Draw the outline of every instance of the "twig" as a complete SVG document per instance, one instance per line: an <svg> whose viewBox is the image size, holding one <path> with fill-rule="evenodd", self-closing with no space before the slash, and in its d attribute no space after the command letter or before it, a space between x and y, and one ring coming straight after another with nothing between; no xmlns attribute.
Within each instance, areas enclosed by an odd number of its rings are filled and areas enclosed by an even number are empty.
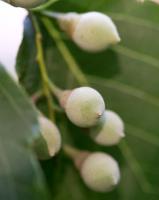
<svg viewBox="0 0 159 200"><path fill-rule="evenodd" d="M43 91L40 90L38 91L31 96L31 101L32 99L33 103L36 103L43 95Z"/></svg>
<svg viewBox="0 0 159 200"><path fill-rule="evenodd" d="M77 63L76 62L74 58L65 44L61 38L60 34L59 33L55 28L53 24L52 24L50 20L45 17L42 17L41 19L44 25L51 37L55 40L57 47L61 53L63 57L69 68L69 69L74 76L76 78L80 85L88 85L88 82L84 74L81 70Z"/></svg>
<svg viewBox="0 0 159 200"><path fill-rule="evenodd" d="M34 12L38 11L37 12L45 9L52 5L54 3L58 1L59 0L50 0L45 3L37 7L29 9L31 10L29 11L36 11Z"/></svg>
<svg viewBox="0 0 159 200"><path fill-rule="evenodd" d="M64 145L63 148L65 154L73 160L77 158L80 152L80 151L73 147L69 145Z"/></svg>
<svg viewBox="0 0 159 200"><path fill-rule="evenodd" d="M43 87L43 91L47 99L48 108L49 112L50 119L53 120L54 120L54 115L52 107L52 99L48 85L48 77L46 69L46 65L45 65L43 49L42 44L42 37L40 29L37 21L35 17L35 16L32 15L32 20L34 25L36 37L37 56L37 61L39 65L42 79Z"/></svg>

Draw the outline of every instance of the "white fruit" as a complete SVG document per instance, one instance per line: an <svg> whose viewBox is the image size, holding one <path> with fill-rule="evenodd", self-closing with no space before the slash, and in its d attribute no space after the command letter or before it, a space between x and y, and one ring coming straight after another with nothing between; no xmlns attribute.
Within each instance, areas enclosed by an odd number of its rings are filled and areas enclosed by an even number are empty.
<svg viewBox="0 0 159 200"><path fill-rule="evenodd" d="M159 4L159 0L148 0L153 2ZM146 1L144 0L136 0L139 2L144 3Z"/></svg>
<svg viewBox="0 0 159 200"><path fill-rule="evenodd" d="M119 183L120 177L120 173L118 163L109 155L105 153L100 152L96 152L91 154L86 158L81 167L81 174L82 178L87 186L91 189L98 192L106 192L110 191Z"/></svg>
<svg viewBox="0 0 159 200"><path fill-rule="evenodd" d="M115 145L119 143L121 139L125 136L124 131L124 124L122 120L119 115L112 111L108 110L107 110L104 115L103 119L102 119L100 124L99 124L95 127L91 128L91 135L95 142L101 145Z"/></svg>
<svg viewBox="0 0 159 200"><path fill-rule="evenodd" d="M120 39L117 29L111 18L104 14L97 12L90 12L82 14L72 13L58 15L60 27L69 34L73 40L78 46L84 50L91 52L97 52L102 50L108 47L109 45L119 43Z"/></svg>
<svg viewBox="0 0 159 200"><path fill-rule="evenodd" d="M55 124L54 124L48 119L45 117L41 116L40 115L39 120L41 135L42 137L38 140L36 141L35 148L37 154L40 160L41 159L48 159L52 157L60 150L61 146L61 136L59 131Z"/></svg>
<svg viewBox="0 0 159 200"><path fill-rule="evenodd" d="M28 8L32 8L41 4L47 1L48 0L7 0L6 2L18 7Z"/></svg>
<svg viewBox="0 0 159 200"><path fill-rule="evenodd" d="M65 106L65 110L68 117L74 124L80 127L90 127L96 125L100 119L103 114L105 109L105 105L104 101L102 97L95 89L88 87L81 87L73 90L72 91L67 99Z"/></svg>

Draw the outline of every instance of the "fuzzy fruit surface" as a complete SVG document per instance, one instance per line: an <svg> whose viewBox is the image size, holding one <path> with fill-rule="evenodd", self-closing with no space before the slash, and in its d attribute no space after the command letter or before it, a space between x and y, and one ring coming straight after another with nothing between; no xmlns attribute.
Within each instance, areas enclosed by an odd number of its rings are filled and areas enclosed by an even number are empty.
<svg viewBox="0 0 159 200"><path fill-rule="evenodd" d="M120 177L120 173L118 163L109 155L105 153L100 152L96 152L89 155L83 163L82 167L81 168L81 174L84 181L87 186L91 189L97 192L106 192L110 191L119 183Z"/></svg>
<svg viewBox="0 0 159 200"><path fill-rule="evenodd" d="M28 8L32 8L37 6L41 4L46 2L48 0L10 0L9 3L15 6L19 7Z"/></svg>
<svg viewBox="0 0 159 200"><path fill-rule="evenodd" d="M92 127L90 131L91 135L95 142L101 145L109 146L118 144L121 140L124 136L125 138L124 129L124 125L123 121L118 114L112 111L109 110L105 111L105 112L101 121L96 127Z"/></svg>
<svg viewBox="0 0 159 200"><path fill-rule="evenodd" d="M89 127L93 126L98 123L98 122L103 114L105 109L105 105L104 101L102 97L95 89L88 87L81 87L73 90L72 91L69 96L66 103L65 108L66 113L71 122L80 127Z"/></svg>

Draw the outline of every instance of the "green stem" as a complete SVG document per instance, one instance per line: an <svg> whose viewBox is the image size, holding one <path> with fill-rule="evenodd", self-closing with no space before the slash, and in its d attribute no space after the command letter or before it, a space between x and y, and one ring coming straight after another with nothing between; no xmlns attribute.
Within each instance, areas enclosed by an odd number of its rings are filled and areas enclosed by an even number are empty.
<svg viewBox="0 0 159 200"><path fill-rule="evenodd" d="M60 100L61 96L63 92L63 90L58 87L49 79L48 80L48 85L53 94L55 95L58 100Z"/></svg>
<svg viewBox="0 0 159 200"><path fill-rule="evenodd" d="M46 3L44 3L41 5L37 7L29 9L31 10L29 11L38 11L36 12L43 10L47 8L57 1L59 0L51 0L47 1Z"/></svg>
<svg viewBox="0 0 159 200"><path fill-rule="evenodd" d="M65 44L61 38L60 34L59 33L55 28L54 26L48 18L44 17L41 18L41 19L44 25L51 37L55 40L57 47L61 53L63 57L69 68L69 69L74 76L76 78L80 85L88 85L88 82L85 76L78 65L74 58Z"/></svg>
<svg viewBox="0 0 159 200"><path fill-rule="evenodd" d="M47 99L48 108L49 112L49 116L51 120L54 120L54 115L52 107L52 97L50 93L50 91L48 85L48 77L46 69L46 65L45 65L43 49L42 44L42 35L37 21L35 17L33 16L32 15L32 19L34 26L36 34L36 39L37 55L37 61L39 65L42 79L43 87L43 91Z"/></svg>
<svg viewBox="0 0 159 200"><path fill-rule="evenodd" d="M69 145L64 145L63 148L64 151L67 156L68 156L73 160L75 160L78 156L80 152L81 151L77 149L73 147L72 147Z"/></svg>
<svg viewBox="0 0 159 200"><path fill-rule="evenodd" d="M31 96L31 101L32 99L33 103L35 103L43 96L43 92L44 91L40 90L38 91Z"/></svg>
<svg viewBox="0 0 159 200"><path fill-rule="evenodd" d="M45 95L44 94L42 90L40 90L36 92L31 96L31 100L34 101L32 102L36 104L40 98L41 98ZM57 105L52 101L52 109L53 109L58 112L63 112L63 109Z"/></svg>

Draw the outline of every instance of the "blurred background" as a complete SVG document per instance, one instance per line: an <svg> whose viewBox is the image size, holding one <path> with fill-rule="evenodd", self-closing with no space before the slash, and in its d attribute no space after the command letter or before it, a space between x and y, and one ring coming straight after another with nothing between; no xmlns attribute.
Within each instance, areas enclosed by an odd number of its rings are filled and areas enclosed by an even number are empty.
<svg viewBox="0 0 159 200"><path fill-rule="evenodd" d="M101 93L107 104L107 108L114 111L119 114L124 121L125 125L126 138L120 146L116 147L105 147L97 145L92 139L86 135L86 131L75 126L65 117L63 112L56 112L57 117L56 124L61 130L64 143L68 143L77 148L92 151L102 151L110 154L118 161L121 171L121 183L113 192L100 194L89 190L83 182L79 174L71 162L62 151L56 158L41 162L42 168L48 184L51 193L55 200L106 200L159 200L159 161L158 157L159 153L159 125L158 121L159 117L159 40L157 39L159 34L159 6L150 1L146 1L142 4L137 2L137 0L101 0L97 1L87 0L60 0L55 5L50 7L50 9L62 12L74 11L83 12L91 10L98 10L111 16L117 27L122 39L121 43L97 54L91 54L83 51L74 44L65 34L60 32L60 36L79 65L88 78L91 85ZM17 184L16 189L20 200L35 200L35 195L38 191L34 181L33 170L29 165L25 165L30 155L27 153L23 155L16 146L9 145L12 141L11 135L15 135L15 145L19 140L19 134L21 139L22 132L28 134L32 128L32 118L30 118L30 108L25 106L27 102L22 95L14 99L17 89L6 84L7 94L5 98L0 94L1 99L0 106L0 127L4 132L1 137L0 141L6 138L9 143L3 146L8 150L1 151L0 166L0 177L4 177L0 185L0 200L2 200L3 190L5 194L12 191L13 183L8 175L12 175ZM14 67L16 54L22 38L23 28L23 22L27 13L24 9L14 8L0 1L0 62L4 64L12 75L15 77L15 72ZM43 46L45 54L45 60L49 77L61 88L71 88L75 87L74 78L70 72L64 58L57 48L55 42L57 38L52 38L46 34L43 34ZM23 44L23 50L25 50L26 54L21 50L19 56L20 62L19 67L22 85L29 94L32 94L41 88L41 79L38 66L35 64L36 48L30 37L26 36L29 45ZM46 99L41 99L37 106L46 115L48 115L48 107ZM8 166L2 159L7 151L8 155ZM5 168L12 169L12 173L4 172ZM24 197L21 188L26 188ZM11 122L6 127L6 120ZM0 90L5 94L2 86ZM5 184L8 184L6 193ZM18 165L23 160L23 165ZM28 126L28 130L23 128ZM11 142L7 139L11 137ZM33 193L34 198L30 198ZM46 29L41 32L45 33ZM7 102L3 101L7 98ZM23 187L22 183L26 183Z"/></svg>
<svg viewBox="0 0 159 200"><path fill-rule="evenodd" d="M16 54L22 38L23 28L23 21L26 15L27 15L27 11L23 9L13 7L1 1L0 2L0 48L0 63L2 63L7 69L11 75L15 78L16 76L14 67Z"/></svg>

